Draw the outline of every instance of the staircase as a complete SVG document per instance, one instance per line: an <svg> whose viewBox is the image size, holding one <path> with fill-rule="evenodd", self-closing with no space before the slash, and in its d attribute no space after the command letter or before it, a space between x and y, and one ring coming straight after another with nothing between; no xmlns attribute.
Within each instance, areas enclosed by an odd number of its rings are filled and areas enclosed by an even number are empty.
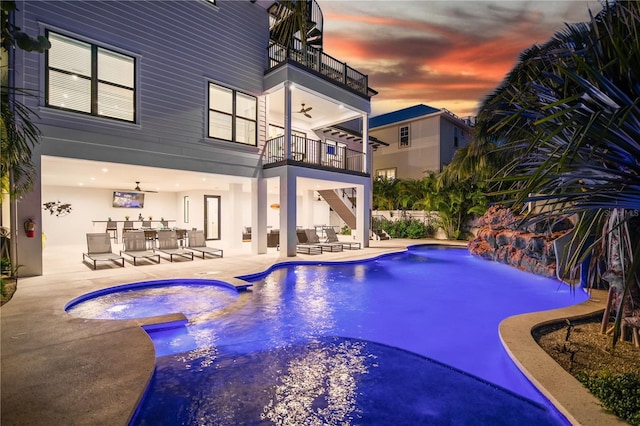
<svg viewBox="0 0 640 426"><path fill-rule="evenodd" d="M356 216L354 211L354 207L350 198L342 196L342 190L319 190L318 192L320 195L347 225L352 229L356 229Z"/></svg>
<svg viewBox="0 0 640 426"><path fill-rule="evenodd" d="M294 39L298 39L304 45L312 46L318 49L322 49L323 40L322 36L323 32L323 15L319 6L315 0L293 0L285 2L276 2L268 9L271 19L270 32L272 40L278 40L282 42L281 38L284 33L289 37L288 44L289 47L294 46ZM306 33L300 33L301 17L306 21ZM299 15L304 14L304 17Z"/></svg>

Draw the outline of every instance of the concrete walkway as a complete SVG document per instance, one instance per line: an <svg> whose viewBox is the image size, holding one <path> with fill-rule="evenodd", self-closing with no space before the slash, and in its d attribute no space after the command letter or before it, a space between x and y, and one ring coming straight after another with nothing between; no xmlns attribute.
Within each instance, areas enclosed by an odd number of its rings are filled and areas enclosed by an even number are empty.
<svg viewBox="0 0 640 426"><path fill-rule="evenodd" d="M113 321L78 319L66 314L64 307L69 301L88 292L117 285L141 281L176 278L207 278L239 284L236 276L259 272L282 260L276 250L257 256L244 253L225 253L225 258L188 261L134 266L128 263L122 268L106 264L94 271L81 262L81 250L74 256L64 256L45 266L45 276L20 279L13 299L0 309L1 329L1 404L0 421L2 425L124 425L128 423L153 373L155 356L152 343L137 321ZM623 424L600 409L592 396L538 347L529 333L533 324L577 314L583 315L603 308L604 300L573 307L567 314L555 311L505 320L499 329L509 352L533 382L576 424L592 425ZM371 248L313 256L302 255L284 260L338 261L368 258L405 249L407 245L434 241L393 240L373 242Z"/></svg>

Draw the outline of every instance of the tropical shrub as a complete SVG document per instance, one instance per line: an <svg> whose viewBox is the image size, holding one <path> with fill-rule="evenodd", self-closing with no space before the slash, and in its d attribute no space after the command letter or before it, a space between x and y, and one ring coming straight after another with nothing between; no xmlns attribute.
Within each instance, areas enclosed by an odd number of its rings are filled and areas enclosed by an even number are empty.
<svg viewBox="0 0 640 426"><path fill-rule="evenodd" d="M469 179L462 181L454 180L443 182L435 173L431 172L422 179L418 180L389 179L379 178L374 181L374 210L387 210L406 209L421 210L425 212L437 212L438 220L432 223L411 226L411 235L419 235L424 232L426 236L433 237L438 227L442 227L448 239L455 239L466 238L469 234L465 228L473 218L484 214L489 204L488 200L484 193L483 184ZM410 226L403 223L395 225L385 224L388 229L382 228L393 237L397 234L404 236L396 238L424 238L422 237L407 237L405 229Z"/></svg>
<svg viewBox="0 0 640 426"><path fill-rule="evenodd" d="M401 218L401 219L393 221L386 219L373 219L377 221L375 224L376 229L382 229L393 238L406 238L410 239L433 238L435 235L436 229L432 223L425 223L417 219L405 218Z"/></svg>
<svg viewBox="0 0 640 426"><path fill-rule="evenodd" d="M585 374L577 376L581 383L595 396L601 401L604 407L633 426L640 426L640 375L632 373L618 374L604 373L590 377Z"/></svg>

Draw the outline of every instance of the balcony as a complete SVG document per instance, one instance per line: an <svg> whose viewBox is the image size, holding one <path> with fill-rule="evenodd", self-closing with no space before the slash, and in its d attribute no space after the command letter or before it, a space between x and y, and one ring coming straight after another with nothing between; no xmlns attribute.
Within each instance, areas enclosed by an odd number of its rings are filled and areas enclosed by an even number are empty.
<svg viewBox="0 0 640 426"><path fill-rule="evenodd" d="M285 137L281 136L268 140L265 146L263 156L263 167L268 168L286 165L293 165L341 172L366 176L364 165L365 158L363 153L317 140L308 139L303 137L291 135L291 157L286 159L285 150Z"/></svg>
<svg viewBox="0 0 640 426"><path fill-rule="evenodd" d="M368 76L363 74L330 56L324 53L322 50L308 44L305 47L300 40L295 39L292 47L288 48L272 41L268 49L269 61L269 67L267 72L283 64L290 62L297 64L334 82L338 83L359 95L367 98L376 93L368 88Z"/></svg>

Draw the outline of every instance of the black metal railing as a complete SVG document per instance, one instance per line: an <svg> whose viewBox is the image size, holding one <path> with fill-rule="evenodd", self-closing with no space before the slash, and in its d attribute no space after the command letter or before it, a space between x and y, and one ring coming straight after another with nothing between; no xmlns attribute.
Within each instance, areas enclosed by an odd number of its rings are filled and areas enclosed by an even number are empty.
<svg viewBox="0 0 640 426"><path fill-rule="evenodd" d="M291 60L346 86L360 94L368 96L368 76L350 67L346 64L324 53L322 50L309 45L304 46L300 40L296 39L290 49L272 41L268 49L269 61L269 70L288 60Z"/></svg>
<svg viewBox="0 0 640 426"><path fill-rule="evenodd" d="M309 139L295 135L291 135L291 142L290 159L285 156L285 139L283 135L266 141L264 152L263 166L267 166L277 163L287 163L294 162L302 165L306 164L321 168L345 170L356 172L363 173L365 161L364 153L357 151L316 140Z"/></svg>

